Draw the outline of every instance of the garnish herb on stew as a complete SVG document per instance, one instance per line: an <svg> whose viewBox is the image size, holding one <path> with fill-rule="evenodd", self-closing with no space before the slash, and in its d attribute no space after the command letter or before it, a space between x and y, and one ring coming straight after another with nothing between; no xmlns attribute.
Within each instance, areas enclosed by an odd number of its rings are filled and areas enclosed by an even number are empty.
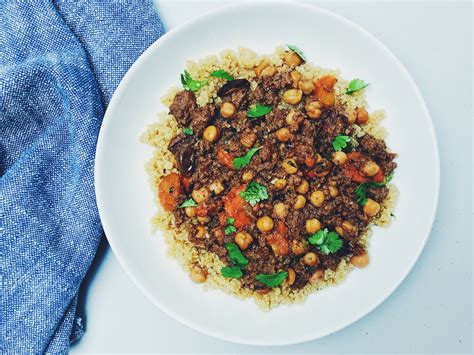
<svg viewBox="0 0 474 355"><path fill-rule="evenodd" d="M187 127L183 128L183 133L186 135L193 135L194 133L193 129L190 127Z"/></svg>
<svg viewBox="0 0 474 355"><path fill-rule="evenodd" d="M265 186L258 183L254 181L251 181L247 186L245 190L241 192L240 191L240 196L251 205L254 206L259 202L268 199L268 194L267 189Z"/></svg>
<svg viewBox="0 0 474 355"><path fill-rule="evenodd" d="M377 188L384 187L390 182L393 177L393 173L390 173L381 184L373 181L368 181L363 183L359 185L355 191L355 194L357 199L357 203L362 206L364 206L367 202L367 198L366 194L368 188L376 187Z"/></svg>
<svg viewBox="0 0 474 355"><path fill-rule="evenodd" d="M351 140L349 136L343 135L339 135L337 136L336 136L332 143L333 149L336 151L340 151L343 149L347 147L347 142L348 144Z"/></svg>
<svg viewBox="0 0 474 355"><path fill-rule="evenodd" d="M323 229L325 230L321 230L315 233L308 238L309 243L316 246L323 254L328 255L332 253L336 253L342 246L343 244L338 234L334 231L329 232L327 228Z"/></svg>
<svg viewBox="0 0 474 355"><path fill-rule="evenodd" d="M346 92L346 94L353 94L353 93L363 89L369 85L369 84L364 82L363 80L357 79L353 79L348 85Z"/></svg>
<svg viewBox="0 0 474 355"><path fill-rule="evenodd" d="M251 158L256 154L256 152L262 148L262 146L254 148L253 148L248 151L245 155L241 157L237 157L233 159L233 167L236 169L240 169L246 166L250 163Z"/></svg>
<svg viewBox="0 0 474 355"><path fill-rule="evenodd" d="M251 105L247 113L247 116L251 118L257 118L265 115L272 111L272 107L259 104Z"/></svg>
<svg viewBox="0 0 474 355"><path fill-rule="evenodd" d="M235 79L229 74L229 73L222 69L214 71L211 74L211 76L219 78L222 78L230 81Z"/></svg>
<svg viewBox="0 0 474 355"><path fill-rule="evenodd" d="M299 55L300 57L303 61L307 61L307 60L304 54L301 49L300 49L296 46L295 45L287 44L287 47L292 51Z"/></svg>
<svg viewBox="0 0 474 355"><path fill-rule="evenodd" d="M237 244L233 243L226 243L225 246L228 252L230 260L236 265L242 268L245 268L248 264L249 262L242 253Z"/></svg>
<svg viewBox="0 0 474 355"><path fill-rule="evenodd" d="M225 234L228 235L236 232L237 230L235 226L234 227L235 218L229 217L226 220L226 224L227 224L226 228L224 230Z"/></svg>
<svg viewBox="0 0 474 355"><path fill-rule="evenodd" d="M229 278L239 278L243 276L243 273L240 267L236 266L231 266L233 267L226 266L221 269L221 273L224 277Z"/></svg>
<svg viewBox="0 0 474 355"><path fill-rule="evenodd" d="M190 91L194 92L198 90L202 87L207 84L208 80L208 79L200 81L199 80L195 80L191 77L190 73L186 70L185 69L184 74L181 74L181 81L184 89Z"/></svg>
<svg viewBox="0 0 474 355"><path fill-rule="evenodd" d="M178 207L180 208L191 207L195 207L199 205L191 198L190 198L186 200Z"/></svg>
<svg viewBox="0 0 474 355"><path fill-rule="evenodd" d="M279 286L287 277L289 273L285 271L281 271L273 274L259 274L256 276L256 280L266 286L271 288Z"/></svg>

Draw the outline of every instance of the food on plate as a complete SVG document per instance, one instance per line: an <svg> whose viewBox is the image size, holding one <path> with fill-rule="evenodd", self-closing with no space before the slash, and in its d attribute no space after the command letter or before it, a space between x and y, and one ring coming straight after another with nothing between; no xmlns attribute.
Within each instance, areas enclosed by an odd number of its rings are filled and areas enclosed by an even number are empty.
<svg viewBox="0 0 474 355"><path fill-rule="evenodd" d="M163 100L170 110L161 114L158 122L149 127L142 139L154 147L155 152L148 169L158 202L158 211L152 223L164 233L172 255L179 260L188 271L193 281L220 288L240 296L253 296L265 308L302 299L314 290L341 281L351 268L364 268L369 264L368 239L371 224L388 225L397 191L390 181L396 168L396 154L388 149L384 140L385 131L379 124L383 111L368 113L363 93L369 84L359 79L347 81L340 78L337 71L323 69L309 63L302 51L293 45L277 48L273 55L259 56L247 49L239 49L238 53L228 50L195 63L191 61L181 77L182 88L173 88Z"/></svg>

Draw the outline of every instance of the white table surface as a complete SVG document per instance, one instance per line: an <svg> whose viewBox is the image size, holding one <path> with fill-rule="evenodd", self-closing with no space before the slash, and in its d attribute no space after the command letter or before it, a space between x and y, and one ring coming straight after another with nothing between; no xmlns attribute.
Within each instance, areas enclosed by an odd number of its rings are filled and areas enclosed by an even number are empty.
<svg viewBox="0 0 474 355"><path fill-rule="evenodd" d="M236 353L373 352L427 352L472 353L472 347L472 152L472 2L384 2L324 1L317 4L355 21L385 43L405 65L419 86L431 112L439 142L441 162L441 189L439 206L433 230L423 253L411 273L394 294L379 307L361 320L339 332L318 340L297 345L274 348L239 345L208 337L186 327L164 314L142 295L126 275L110 250L106 248L88 279L89 285L83 307L85 311L87 330L82 339L71 348L72 352ZM156 0L167 28L172 28L211 9L238 1L186 1Z"/></svg>

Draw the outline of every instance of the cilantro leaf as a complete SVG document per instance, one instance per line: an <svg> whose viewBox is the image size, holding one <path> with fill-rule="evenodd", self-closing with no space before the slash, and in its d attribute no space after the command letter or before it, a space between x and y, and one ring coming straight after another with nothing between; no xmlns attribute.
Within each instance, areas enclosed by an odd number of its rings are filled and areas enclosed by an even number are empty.
<svg viewBox="0 0 474 355"><path fill-rule="evenodd" d="M259 202L268 198L268 192L266 187L265 186L253 181L251 181L247 186L245 190L241 192L240 191L240 196L251 205L254 206Z"/></svg>
<svg viewBox="0 0 474 355"><path fill-rule="evenodd" d="M307 60L303 52L297 46L289 44L287 44L287 47L292 51L299 55L300 57L303 61L307 61Z"/></svg>
<svg viewBox="0 0 474 355"><path fill-rule="evenodd" d="M229 73L222 69L220 70L212 71L211 76L219 78L222 78L230 81L235 79L229 74Z"/></svg>
<svg viewBox="0 0 474 355"><path fill-rule="evenodd" d="M384 187L392 180L393 176L393 172L392 172L385 178L384 182L380 183L369 181L363 183L358 186L355 191L356 198L359 205L364 206L367 202L367 196L366 196L368 188L377 187L377 188Z"/></svg>
<svg viewBox="0 0 474 355"><path fill-rule="evenodd" d="M326 227L324 230L321 230L315 233L308 238L309 243L316 246L323 254L327 255L336 252L342 247L343 243L338 234L332 230L330 233Z"/></svg>
<svg viewBox="0 0 474 355"><path fill-rule="evenodd" d="M232 217L228 217L226 220L226 224L231 225L233 225L235 222L235 218Z"/></svg>
<svg viewBox="0 0 474 355"><path fill-rule="evenodd" d="M183 128L183 133L186 135L193 135L194 133L193 129L190 127L187 127Z"/></svg>
<svg viewBox="0 0 474 355"><path fill-rule="evenodd" d="M198 204L191 198L190 198L186 200L179 206L179 208L192 207L198 206Z"/></svg>
<svg viewBox="0 0 474 355"><path fill-rule="evenodd" d="M199 80L195 80L191 77L190 73L186 70L185 69L184 74L181 74L181 82L182 84L184 89L190 91L194 92L198 90L202 87L207 84L208 80L208 79L200 81Z"/></svg>
<svg viewBox="0 0 474 355"><path fill-rule="evenodd" d="M369 84L364 82L363 80L357 79L353 79L348 85L348 87L346 91L346 94L353 94L353 93L363 89L369 85Z"/></svg>
<svg viewBox="0 0 474 355"><path fill-rule="evenodd" d="M249 261L248 260L242 253L238 246L234 243L226 243L225 246L228 252L230 260L236 265L242 268L244 268L248 265Z"/></svg>
<svg viewBox="0 0 474 355"><path fill-rule="evenodd" d="M227 235L237 232L237 231L236 227L232 225L228 225L224 230L226 236Z"/></svg>
<svg viewBox="0 0 474 355"><path fill-rule="evenodd" d="M251 105L247 113L247 116L251 118L255 118L263 116L267 114L272 111L272 107L259 104Z"/></svg>
<svg viewBox="0 0 474 355"><path fill-rule="evenodd" d="M233 167L236 169L240 169L248 165L249 164L251 159L256 152L262 148L262 145L261 147L253 148L248 151L245 155L241 157L237 157L233 159Z"/></svg>
<svg viewBox="0 0 474 355"><path fill-rule="evenodd" d="M221 269L221 274L226 278L239 278L243 276L243 273L240 267L236 266L231 266L233 267L226 266Z"/></svg>
<svg viewBox="0 0 474 355"><path fill-rule="evenodd" d="M347 147L347 143L350 142L350 137L345 135L337 135L334 140L333 139L332 145L335 151L341 151L342 149Z"/></svg>
<svg viewBox="0 0 474 355"><path fill-rule="evenodd" d="M281 271L273 274L259 274L256 276L256 280L266 286L271 288L279 286L287 277L289 273L285 271Z"/></svg>

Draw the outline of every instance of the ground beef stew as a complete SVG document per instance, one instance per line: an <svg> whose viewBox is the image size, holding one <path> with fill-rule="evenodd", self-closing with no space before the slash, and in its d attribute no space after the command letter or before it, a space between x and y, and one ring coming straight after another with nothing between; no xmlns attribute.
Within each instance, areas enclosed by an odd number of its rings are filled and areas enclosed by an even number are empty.
<svg viewBox="0 0 474 355"><path fill-rule="evenodd" d="M169 151L173 153L179 173L169 173L159 182L159 198L163 207L174 214L175 224L188 230L190 240L195 246L216 254L227 266L220 271L224 277L241 279L243 287L263 293L279 285L286 279L291 288L300 289L309 282L322 277L325 269L335 270L343 258L348 258L355 267L364 267L368 262L367 252L360 239L378 213L388 193L387 183L396 167L395 154L388 152L384 141L363 133L359 130L369 119L367 111L362 108L347 112L337 100L333 89L337 79L331 76L324 76L314 80L302 80L296 71L279 72L276 67L268 65L256 67L257 85L253 90L246 79L230 78L219 88L214 102L201 107L197 104L194 89L177 92L169 110L176 120L181 131L168 144ZM292 68L303 62L294 57L295 53L288 51L283 60Z"/></svg>

